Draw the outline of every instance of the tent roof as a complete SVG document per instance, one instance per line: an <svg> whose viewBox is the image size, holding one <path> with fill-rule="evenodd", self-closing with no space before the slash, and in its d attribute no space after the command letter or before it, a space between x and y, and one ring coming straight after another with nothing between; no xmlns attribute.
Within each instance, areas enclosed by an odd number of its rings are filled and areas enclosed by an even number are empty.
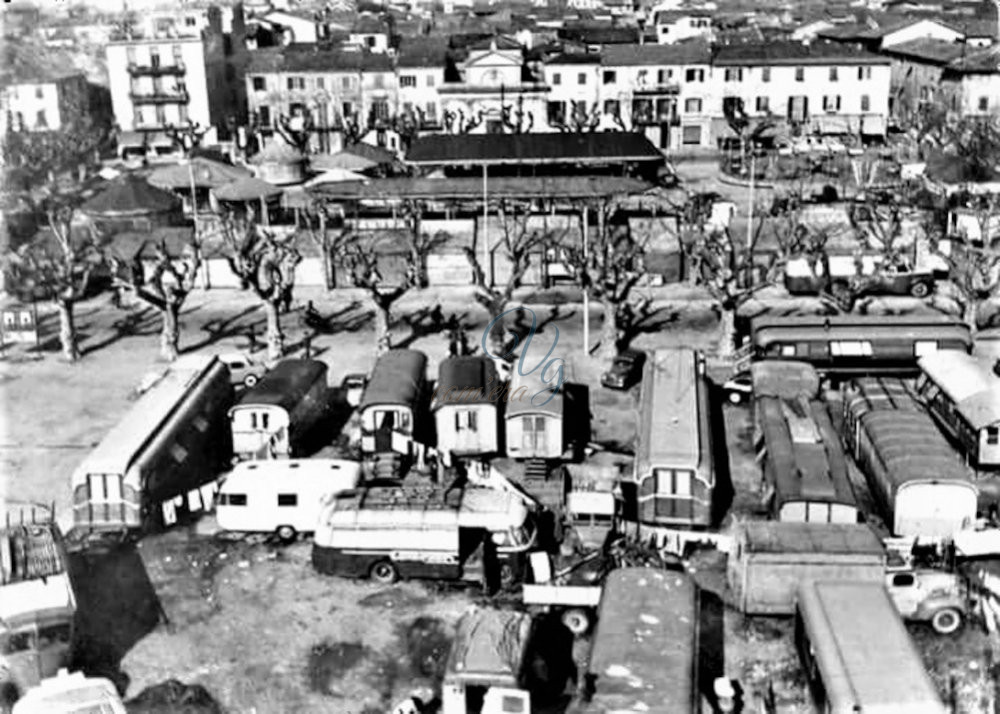
<svg viewBox="0 0 1000 714"><path fill-rule="evenodd" d="M223 186L217 187L212 190L217 199L227 201L249 201L276 196L282 194L282 189L258 178L252 177L244 177Z"/></svg>
<svg viewBox="0 0 1000 714"><path fill-rule="evenodd" d="M178 164L162 167L152 172L148 178L149 183L155 186L167 188L178 188L185 189L190 187L192 168L196 187L206 188L215 188L249 176L249 172L245 169L238 167L224 164L201 157L195 157L188 163Z"/></svg>
<svg viewBox="0 0 1000 714"><path fill-rule="evenodd" d="M174 194L151 185L142 177L133 174L129 174L115 180L104 190L84 203L82 209L85 213L103 216L121 216L163 212L175 209L179 206L179 199Z"/></svg>

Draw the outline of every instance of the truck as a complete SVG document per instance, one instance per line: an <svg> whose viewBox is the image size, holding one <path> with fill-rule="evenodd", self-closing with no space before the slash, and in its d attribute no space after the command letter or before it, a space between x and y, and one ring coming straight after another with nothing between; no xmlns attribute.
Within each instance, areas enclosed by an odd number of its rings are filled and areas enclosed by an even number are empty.
<svg viewBox="0 0 1000 714"><path fill-rule="evenodd" d="M857 256L850 254L831 254L811 259L807 257L794 257L787 262L785 270L785 286L789 293L795 295L817 294L825 292L837 297L848 295L859 297L863 295L908 295L918 298L926 298L935 288L935 276L932 270L918 270L904 261L885 265L884 256L871 254Z"/></svg>
<svg viewBox="0 0 1000 714"><path fill-rule="evenodd" d="M351 577L368 577L382 584L389 584L401 578L424 578L481 582L489 589L522 581L526 573L528 553L536 549L536 529L533 513L518 494L489 488L434 485L407 485L364 487L335 495L321 510L315 533L312 551L312 565L321 573Z"/></svg>
<svg viewBox="0 0 1000 714"><path fill-rule="evenodd" d="M68 665L71 658L76 599L67 570L67 558L61 532L54 519L54 509L45 505L4 503L5 520L0 530L0 690L16 698Z"/></svg>

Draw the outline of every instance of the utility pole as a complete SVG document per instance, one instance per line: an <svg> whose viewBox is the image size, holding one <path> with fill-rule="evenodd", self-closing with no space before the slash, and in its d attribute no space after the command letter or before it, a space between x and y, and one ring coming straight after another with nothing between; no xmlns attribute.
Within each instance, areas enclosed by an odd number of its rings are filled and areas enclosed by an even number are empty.
<svg viewBox="0 0 1000 714"><path fill-rule="evenodd" d="M583 291L583 340L584 356L589 355L590 349L589 318L589 287L587 283L589 264L589 207L585 202L582 213L583 247L583 262L584 264L582 285Z"/></svg>
<svg viewBox="0 0 1000 714"><path fill-rule="evenodd" d="M483 180L482 184L483 188L483 216L482 239L482 267L485 287L492 285L492 266L489 265L488 226L488 177L486 164L484 162L482 176Z"/></svg>
<svg viewBox="0 0 1000 714"><path fill-rule="evenodd" d="M746 246L747 254L745 257L746 265L746 288L750 288L753 281L753 257L752 253L753 243L754 197L754 190L756 157L752 142L751 141L750 151L751 155L750 160L750 172L748 202L748 212Z"/></svg>

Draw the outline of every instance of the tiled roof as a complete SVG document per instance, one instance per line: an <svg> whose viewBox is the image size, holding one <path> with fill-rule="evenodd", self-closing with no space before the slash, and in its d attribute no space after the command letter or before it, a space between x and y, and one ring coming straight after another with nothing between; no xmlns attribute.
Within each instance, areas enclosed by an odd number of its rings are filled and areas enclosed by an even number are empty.
<svg viewBox="0 0 1000 714"><path fill-rule="evenodd" d="M994 46L977 50L968 51L966 55L951 62L946 69L946 72L953 72L961 74L995 74L1000 73L1000 48Z"/></svg>
<svg viewBox="0 0 1000 714"><path fill-rule="evenodd" d="M556 133L536 133L505 136L500 141L497 136L485 135L430 136L418 138L414 141L406 157L406 163L429 165L443 165L477 163L485 164L587 162L662 160L662 155L644 135L636 133L599 132L584 134Z"/></svg>
<svg viewBox="0 0 1000 714"><path fill-rule="evenodd" d="M358 71L389 72L393 70L392 58L385 54L360 51L346 51L304 43L290 45L285 48L268 48L250 52L250 60L246 71L250 74L261 74L283 72L325 72Z"/></svg>
<svg viewBox="0 0 1000 714"><path fill-rule="evenodd" d="M597 53L571 52L569 53L561 53L545 60L545 65L590 64L601 64L602 60L601 54Z"/></svg>
<svg viewBox="0 0 1000 714"><path fill-rule="evenodd" d="M677 10L668 10L657 12L653 23L658 24L671 23L677 20L689 17L705 18L706 17L710 18L714 15L713 11L701 9L694 9L686 10L681 9Z"/></svg>
<svg viewBox="0 0 1000 714"><path fill-rule="evenodd" d="M883 54L917 60L928 64L945 65L962 56L969 49L962 44L930 38L921 38L889 46L882 50Z"/></svg>
<svg viewBox="0 0 1000 714"><path fill-rule="evenodd" d="M608 66L690 65L695 64L709 64L711 57L709 45L705 42L697 40L663 45L657 44L635 45L610 45L602 49L602 65Z"/></svg>
<svg viewBox="0 0 1000 714"><path fill-rule="evenodd" d="M510 37L500 35L478 40L468 45L469 50L490 50L495 42L496 50L518 50L522 49L522 45L516 40Z"/></svg>
<svg viewBox="0 0 1000 714"><path fill-rule="evenodd" d="M448 49L447 44L442 38L411 38L404 36L400 46L397 51L397 66L402 67L445 67Z"/></svg>
<svg viewBox="0 0 1000 714"><path fill-rule="evenodd" d="M23 84L28 83L32 84L54 82L72 76L83 74L72 59L61 51L47 49L29 41L22 41L7 37L0 45L0 84L4 85Z"/></svg>
<svg viewBox="0 0 1000 714"><path fill-rule="evenodd" d="M715 47L712 63L717 66L776 65L842 64L890 64L889 58L858 49L850 45L831 42L816 42L808 44L789 41L775 41L764 44L742 44Z"/></svg>
<svg viewBox="0 0 1000 714"><path fill-rule="evenodd" d="M631 27L578 27L563 27L558 30L558 36L563 39L580 41L587 44L608 45L639 44L639 28Z"/></svg>

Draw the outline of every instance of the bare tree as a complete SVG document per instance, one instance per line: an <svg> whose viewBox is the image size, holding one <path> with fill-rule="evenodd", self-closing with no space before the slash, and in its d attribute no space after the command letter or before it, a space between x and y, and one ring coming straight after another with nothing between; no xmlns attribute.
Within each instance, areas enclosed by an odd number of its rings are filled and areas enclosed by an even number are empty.
<svg viewBox="0 0 1000 714"><path fill-rule="evenodd" d="M412 288L416 286L416 269L410 256L402 281L397 285L390 285L383 276L379 267L379 256L376 240L367 240L355 239L344 245L341 260L351 275L355 286L365 289L369 294L376 309L375 317L376 347L377 354L381 354L391 349L391 307Z"/></svg>
<svg viewBox="0 0 1000 714"><path fill-rule="evenodd" d="M325 202L321 200L315 200L302 213L306 227L306 234L319 252L323 263L324 279L327 289L332 289L336 287L336 282L333 266L333 258L343 255L344 248L354 237L352 233L338 216L333 215Z"/></svg>
<svg viewBox="0 0 1000 714"><path fill-rule="evenodd" d="M291 240L277 240L273 234L260 228L255 222L245 215L230 212L222 217L220 223L222 240L227 253L226 258L232 272L263 301L267 318L268 359L273 361L281 358L284 353L284 337L280 322L281 309L290 305L294 288L296 268L303 258Z"/></svg>
<svg viewBox="0 0 1000 714"><path fill-rule="evenodd" d="M513 106L507 104L503 104L501 110L501 122L504 128L509 132L515 134L527 133L531 132L534 126L534 115L524 109L524 94L518 96L517 103Z"/></svg>
<svg viewBox="0 0 1000 714"><path fill-rule="evenodd" d="M446 133L453 134L467 134L482 124L484 120L484 112L481 110L474 114L467 115L461 108L454 110L446 110L443 115L442 122Z"/></svg>
<svg viewBox="0 0 1000 714"><path fill-rule="evenodd" d="M585 102L571 102L568 115L563 117L563 121L556 123L557 128L563 133L591 133L597 131L601 125L602 114L599 106L596 102L588 108Z"/></svg>
<svg viewBox="0 0 1000 714"><path fill-rule="evenodd" d="M169 254L165 242L161 240L154 248L154 261L148 277L145 276L142 255L149 242L144 242L132 262L127 264L121 256L112 255L110 259L116 288L127 287L134 291L138 297L159 311L162 319L161 336L161 355L165 360L174 361L179 353L179 315L186 299L195 286L195 279L201 263L200 252L193 244L187 246L182 255L174 257Z"/></svg>
<svg viewBox="0 0 1000 714"><path fill-rule="evenodd" d="M402 202L402 216L406 227L405 238L410 255L409 260L415 275L413 287L421 290L428 285L427 266L427 259L431 252L442 244L447 239L447 235L443 233L428 234L422 230L422 220L425 209L424 202L417 200L407 199Z"/></svg>
<svg viewBox="0 0 1000 714"><path fill-rule="evenodd" d="M502 284L493 284L487 279L486 266L482 265L474 249L466 246L465 253L473 272L473 283L476 288L476 301L488 311L491 321L497 320L505 311L512 298L514 291L519 288L530 265L531 254L555 241L551 233L530 229L529 224L532 211L530 203L501 200L497 205L497 214L501 227L501 236L497 247L510 266L506 279ZM497 324L491 332L494 354L503 354L507 332L503 324Z"/></svg>

